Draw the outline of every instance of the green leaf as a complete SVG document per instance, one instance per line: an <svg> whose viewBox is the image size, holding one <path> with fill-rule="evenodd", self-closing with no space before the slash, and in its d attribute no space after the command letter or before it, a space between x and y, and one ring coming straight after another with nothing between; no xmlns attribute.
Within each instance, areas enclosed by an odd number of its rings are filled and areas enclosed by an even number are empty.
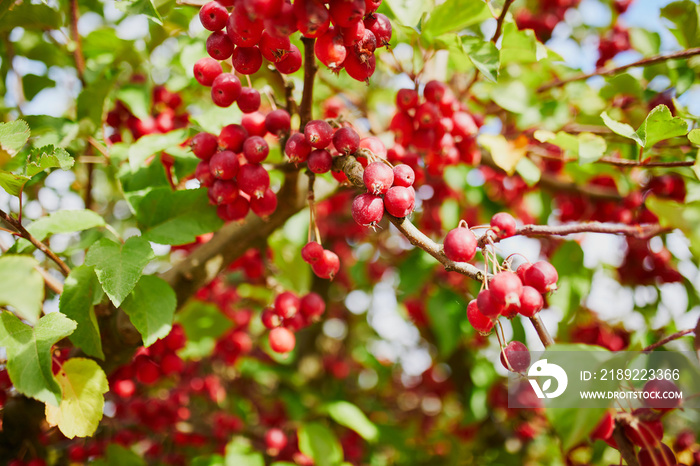
<svg viewBox="0 0 700 466"><path fill-rule="evenodd" d="M80 358L72 358L63 363L60 371L55 377L62 389L62 397L59 407L46 404L46 421L51 426L58 426L59 430L68 438L91 436L96 430L103 415L104 395L109 389L107 378L104 372L96 362L90 359Z"/></svg>
<svg viewBox="0 0 700 466"><path fill-rule="evenodd" d="M342 462L343 458L343 453L341 445L331 430L319 423L308 423L302 425L298 431L299 448L302 453L312 458L317 466L327 466L336 465Z"/></svg>
<svg viewBox="0 0 700 466"><path fill-rule="evenodd" d="M0 259L0 304L12 306L13 310L23 319L35 324L41 313L44 296L44 282L42 276L35 268L39 264L33 257L18 255L2 255Z"/></svg>
<svg viewBox="0 0 700 466"><path fill-rule="evenodd" d="M648 148L663 140L679 136L685 136L688 132L688 126L684 119L679 117L673 117L668 107L664 105L657 105L648 115L643 123L637 131L637 134L642 142L643 148Z"/></svg>
<svg viewBox="0 0 700 466"><path fill-rule="evenodd" d="M516 172L521 176L528 186L532 187L536 185L539 181L541 177L541 171L537 165L528 158L526 156L520 160L516 166Z"/></svg>
<svg viewBox="0 0 700 466"><path fill-rule="evenodd" d="M46 146L32 150L27 160L26 171L26 175L31 177L49 168L60 168L63 170L68 170L74 166L74 160L65 149L51 145Z"/></svg>
<svg viewBox="0 0 700 466"><path fill-rule="evenodd" d="M70 338L74 345L80 348L88 355L103 359L102 342L93 304L98 296L102 296L102 290L93 269L87 266L81 266L73 269L64 282L64 288L59 300L59 311L78 323L78 326Z"/></svg>
<svg viewBox="0 0 700 466"><path fill-rule="evenodd" d="M678 228L687 236L690 241L690 248L696 256L700 254L700 201L681 203L669 200L660 199L650 195L645 203L649 210L659 218L659 224L664 227Z"/></svg>
<svg viewBox="0 0 700 466"><path fill-rule="evenodd" d="M440 288L429 298L428 303L427 310L430 320L430 326L432 331L435 336L435 341L438 347L439 353L442 358L447 359L453 353L462 337L463 333L458 324L466 314L466 304L461 296L444 288Z"/></svg>
<svg viewBox="0 0 700 466"><path fill-rule="evenodd" d="M608 409L604 407L583 409L574 407L570 408L550 408L545 410L546 416L559 437L562 444L562 448L567 451L585 440L591 433L601 420Z"/></svg>
<svg viewBox="0 0 700 466"><path fill-rule="evenodd" d="M497 82L500 65L500 54L495 45L490 41L483 40L479 38L471 36L461 36L462 48L476 68L481 72L486 79L492 82Z"/></svg>
<svg viewBox="0 0 700 466"><path fill-rule="evenodd" d="M8 123L0 123L0 167L4 165L9 159L15 156L26 143L30 135L30 130L28 124L22 120L16 120Z"/></svg>
<svg viewBox="0 0 700 466"><path fill-rule="evenodd" d="M684 0L671 3L661 9L661 16L671 21L677 27L670 29L682 47L687 48L700 46L700 33L698 29L699 18L700 14L698 13L699 7L695 2L688 0Z"/></svg>
<svg viewBox="0 0 700 466"><path fill-rule="evenodd" d="M696 145L700 145L700 129L694 129L689 132L687 136L689 140L691 143Z"/></svg>
<svg viewBox="0 0 700 466"><path fill-rule="evenodd" d="M525 157L526 153L525 147L521 145L518 141L507 141L503 135L480 134L477 138L478 143L486 148L490 152L495 164L511 175L515 172L515 169L521 159Z"/></svg>
<svg viewBox="0 0 700 466"><path fill-rule="evenodd" d="M386 0L386 4L391 10L396 19L401 25L410 26L416 26L423 15L432 9L432 2L429 0Z"/></svg>
<svg viewBox="0 0 700 466"><path fill-rule="evenodd" d="M264 466L265 464L264 459L262 454L255 451L250 443L249 439L241 437L235 437L226 445L224 463L227 466Z"/></svg>
<svg viewBox="0 0 700 466"><path fill-rule="evenodd" d="M190 300L183 309L177 313L177 320L183 327L187 340L186 346L181 350L181 356L185 358L199 358L207 356L211 354L215 346L216 340L230 329L233 325L232 321L225 316L216 306L197 300Z"/></svg>
<svg viewBox="0 0 700 466"><path fill-rule="evenodd" d="M27 74L22 77L23 88L26 100L31 100L41 91L46 88L52 87L56 84L54 80L46 76L41 76L33 74Z"/></svg>
<svg viewBox="0 0 700 466"><path fill-rule="evenodd" d="M16 27L22 27L31 30L45 30L58 29L64 24L61 12L54 9L43 3L35 4L28 1L23 1L18 4L13 6L0 23L0 31L9 31ZM2 4L8 3L12 5L12 1L7 2L3 1Z"/></svg>
<svg viewBox="0 0 700 466"><path fill-rule="evenodd" d="M61 400L61 387L55 379L52 372L52 359L51 348L57 341L70 335L76 329L76 323L58 312L51 313L41 318L33 328L22 322L10 312L1 312L0 317L0 346L5 347L7 352L7 367L10 378L16 390L25 395L58 407Z"/></svg>
<svg viewBox="0 0 700 466"><path fill-rule="evenodd" d="M162 25L162 19L153 0L123 0L116 3L117 8L131 16L140 14L144 14L151 20L157 24Z"/></svg>
<svg viewBox="0 0 700 466"><path fill-rule="evenodd" d="M117 93L116 98L123 102L131 112L138 118L142 119L151 116L151 104L152 96L147 86L141 85L126 85L121 87Z"/></svg>
<svg viewBox="0 0 700 466"><path fill-rule="evenodd" d="M356 432L366 440L374 443L379 438L379 430L356 405L345 401L338 401L329 404L327 408L329 415L338 423Z"/></svg>
<svg viewBox="0 0 700 466"><path fill-rule="evenodd" d="M144 136L130 146L128 154L129 163L132 171L135 171L144 165L147 159L153 155L180 144L187 138L187 130L181 129L162 134L155 134Z"/></svg>
<svg viewBox="0 0 700 466"><path fill-rule="evenodd" d="M91 246L86 255L85 265L94 266L97 277L105 292L116 307L120 306L124 300L134 288L139 280L145 267L154 257L150 244L144 239L140 237L131 237L122 245L108 239L104 238Z"/></svg>
<svg viewBox="0 0 700 466"><path fill-rule="evenodd" d="M86 230L94 227L105 226L105 221L100 215L90 210L85 209L83 210L61 210L40 218L29 225L27 229L32 235L40 241L42 241L50 235L58 233L69 233ZM29 241L22 239L18 242L17 251L21 252L26 250L32 246Z"/></svg>
<svg viewBox="0 0 700 466"><path fill-rule="evenodd" d="M23 175L19 175L13 174L8 172L0 171L0 185L9 195L19 196L26 182L31 178Z"/></svg>
<svg viewBox="0 0 700 466"><path fill-rule="evenodd" d="M639 145L644 146L642 141L631 126L625 123L622 123L615 120L608 116L606 112L602 112L601 117L605 125L609 128L615 133L619 135L633 140L639 144Z"/></svg>
<svg viewBox="0 0 700 466"><path fill-rule="evenodd" d="M140 279L131 293L124 301L121 307L129 317L132 323L142 335L144 346L148 347L157 340L168 335L171 329L177 303L177 299L174 290L162 279L156 276L146 275Z"/></svg>
<svg viewBox="0 0 700 466"><path fill-rule="evenodd" d="M137 205L136 217L143 226L143 238L156 243L175 245L187 244L195 241L197 236L210 232L215 231L223 225L223 221L219 218L214 207L210 204L206 189L202 189L175 191L167 187L152 189Z"/></svg>
<svg viewBox="0 0 700 466"><path fill-rule="evenodd" d="M500 51L500 56L501 68L511 63L532 63L537 61L541 58L537 46L538 42L534 33L532 30L519 30L515 23L505 23L503 28L502 43Z"/></svg>
<svg viewBox="0 0 700 466"><path fill-rule="evenodd" d="M141 456L130 450L125 448L118 444L114 443L109 443L107 446L106 458L102 458L90 463L93 466L122 466L126 465L131 466L146 466L146 463Z"/></svg>
<svg viewBox="0 0 700 466"><path fill-rule="evenodd" d="M579 164L585 164L594 162L600 159L605 153L607 146L604 138L593 133L583 132L578 135L578 150Z"/></svg>
<svg viewBox="0 0 700 466"><path fill-rule="evenodd" d="M423 27L423 32L427 35L434 37L451 32L458 32L469 26L479 23L484 20L491 17L491 14L486 3L480 0L448 0L438 5L430 12L430 16Z"/></svg>

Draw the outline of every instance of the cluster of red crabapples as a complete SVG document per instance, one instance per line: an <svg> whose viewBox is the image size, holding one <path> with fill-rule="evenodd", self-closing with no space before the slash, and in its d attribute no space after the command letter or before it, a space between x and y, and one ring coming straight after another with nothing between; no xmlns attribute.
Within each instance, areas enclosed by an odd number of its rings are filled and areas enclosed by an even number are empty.
<svg viewBox="0 0 700 466"><path fill-rule="evenodd" d="M446 84L433 80L425 84L422 100L415 89L402 89L397 92L396 99L397 110L389 125L389 130L394 132L396 145L389 151L388 159L393 163L400 162L408 164L414 168L418 167L418 161L423 157L428 173L436 175L440 174L445 166L455 165L461 162L471 165L478 165L481 155L476 142L476 137L481 121L468 112L467 107L458 100Z"/></svg>
<svg viewBox="0 0 700 466"><path fill-rule="evenodd" d="M219 217L227 221L243 220L250 209L259 217L267 217L275 211L277 206L277 196L270 188L270 178L266 169L262 164L269 154L269 146L265 136L269 133L279 137L290 132L290 115L284 110L278 109L270 112L266 116L259 112L244 115L240 124L231 124L223 127L218 137L205 131L196 135L191 140L191 150L201 161L196 168L195 175L201 186L207 187L211 202L216 205Z"/></svg>
<svg viewBox="0 0 700 466"><path fill-rule="evenodd" d="M382 161L377 161L369 164L365 169L363 175L363 180L368 192L359 195L354 199L351 210L353 219L361 226L374 227L381 221L385 209L391 215L398 218L404 218L413 211L415 204L415 192L413 185L415 178L415 174L412 168L405 164L398 165L393 167Z"/></svg>
<svg viewBox="0 0 700 466"><path fill-rule="evenodd" d="M273 306L264 310L261 315L262 324L271 331L268 336L271 349L278 353L289 353L294 349L296 342L294 332L303 329L319 318L325 311L325 303L318 293L311 292L300 298L290 291L285 291L276 296Z"/></svg>
<svg viewBox="0 0 700 466"><path fill-rule="evenodd" d="M314 48L315 56L335 73L345 68L350 76L359 81L367 81L375 71L376 63L374 52L378 46L388 46L392 32L391 23L385 15L376 12L382 0L333 0L325 3L314 0L297 0L293 3L283 0L216 0L203 5L199 13L201 24L211 33L206 42L208 57L202 58L195 64L194 73L198 81L205 86L212 86L212 98L217 105L226 106L231 105L235 99L228 98L222 99L221 92L228 87L235 77L232 73L222 73L221 61L230 60L234 70L240 74L251 75L260 69L265 57L281 74L290 74L298 71L303 63L300 49L290 41L290 36L299 30L303 37L317 39Z"/></svg>

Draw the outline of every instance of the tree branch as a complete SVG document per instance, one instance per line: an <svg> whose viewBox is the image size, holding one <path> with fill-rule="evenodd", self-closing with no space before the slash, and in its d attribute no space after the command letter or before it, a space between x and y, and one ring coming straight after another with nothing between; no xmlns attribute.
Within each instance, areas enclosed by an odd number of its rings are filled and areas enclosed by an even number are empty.
<svg viewBox="0 0 700 466"><path fill-rule="evenodd" d="M57 264L61 272L64 276L68 276L71 271L69 267L52 251L43 243L38 240L22 226L21 222L1 210L0 211L0 217L18 231L23 238L31 242L35 247L41 251L54 262Z"/></svg>
<svg viewBox="0 0 700 466"><path fill-rule="evenodd" d="M613 438L615 441L622 457L628 466L640 466L636 456L633 444L629 441L624 432L623 422L616 418L613 434ZM626 413L621 414L630 416Z"/></svg>
<svg viewBox="0 0 700 466"><path fill-rule="evenodd" d="M546 236L565 236L571 234L588 232L593 233L618 234L629 236L641 239L646 239L671 230L656 224L648 224L632 225L612 223L590 222L583 223L572 223L561 225L552 226L548 225L538 225L530 224L521 226L516 229L515 235L531 237ZM480 248L485 246L488 242L489 238L494 242L501 241L493 234L489 232L479 238L478 245Z"/></svg>
<svg viewBox="0 0 700 466"><path fill-rule="evenodd" d="M501 36L503 24L508 11L510 7L514 2L516 0L506 0L502 10L497 20L497 24L495 32L493 38L490 40L495 44Z"/></svg>
<svg viewBox="0 0 700 466"><path fill-rule="evenodd" d="M301 103L299 109L300 121L300 131L303 131L306 124L312 120L313 92L314 78L318 68L316 62L314 50L315 39L311 38L302 37L302 41L304 45L304 84Z"/></svg>
<svg viewBox="0 0 700 466"><path fill-rule="evenodd" d="M643 352L649 352L663 346L671 341L678 339L684 336L695 332L695 329L687 329L675 333L665 338L642 349Z"/></svg>
<svg viewBox="0 0 700 466"><path fill-rule="evenodd" d="M584 74L580 74L566 79L553 81L538 88L536 92L540 93L550 89L563 86L571 82L587 79L594 76L608 76L620 73L632 67L647 66L669 60L685 58L700 54L700 47L688 49L667 54L662 54L651 57L645 58L629 64L609 69L599 69L592 73Z"/></svg>
<svg viewBox="0 0 700 466"><path fill-rule="evenodd" d="M554 344L554 341L545 326L540 317L539 312L533 316L529 318L538 335L539 338L545 347L548 347Z"/></svg>
<svg viewBox="0 0 700 466"><path fill-rule="evenodd" d="M75 44L75 48L73 52L77 73L82 84L85 85L85 80L84 76L85 68L85 62L82 50L82 44L78 28L79 14L79 6L77 0L70 0L70 22L71 38Z"/></svg>

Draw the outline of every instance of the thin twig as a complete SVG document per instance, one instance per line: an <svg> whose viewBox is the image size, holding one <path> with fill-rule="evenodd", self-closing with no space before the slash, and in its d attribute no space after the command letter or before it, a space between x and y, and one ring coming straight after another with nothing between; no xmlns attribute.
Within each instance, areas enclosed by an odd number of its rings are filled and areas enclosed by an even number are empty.
<svg viewBox="0 0 700 466"><path fill-rule="evenodd" d="M101 153L105 158L108 163L111 159L107 148L98 141L93 137L89 136L87 140L89 143L91 145Z"/></svg>
<svg viewBox="0 0 700 466"><path fill-rule="evenodd" d="M539 337L544 346L548 347L554 344L554 341L546 328L544 324L541 320L539 313L529 318Z"/></svg>
<svg viewBox="0 0 700 466"><path fill-rule="evenodd" d="M630 68L642 66L647 66L666 61L676 59L687 58L696 55L700 55L700 47L696 47L667 54L662 54L642 59L632 63L609 69L600 69L588 74L580 74L566 79L553 81L538 88L537 93L543 92L552 88L560 87L571 82L583 80L596 76L608 76L620 73Z"/></svg>
<svg viewBox="0 0 700 466"><path fill-rule="evenodd" d="M671 341L678 339L684 336L689 334L694 333L695 329L687 329L675 333L661 340L646 347L641 351L645 352L652 351L662 346L663 346Z"/></svg>
<svg viewBox="0 0 700 466"><path fill-rule="evenodd" d="M312 120L313 94L314 79L317 69L316 59L314 49L315 39L311 38L302 37L302 41L304 45L304 84L301 103L299 108L300 124L300 131L303 131L307 123Z"/></svg>
<svg viewBox="0 0 700 466"><path fill-rule="evenodd" d="M23 238L29 241L49 258L56 263L64 276L68 276L71 271L69 267L52 251L43 243L35 238L31 233L27 231L19 221L6 213L2 210L0 210L0 217L18 231Z"/></svg>
<svg viewBox="0 0 700 466"><path fill-rule="evenodd" d="M497 24L495 32L493 38L490 40L495 44L501 36L503 24L509 8L513 4L515 0L506 0L500 15L497 20Z"/></svg>
<svg viewBox="0 0 700 466"><path fill-rule="evenodd" d="M73 52L74 59L78 76L84 87L85 81L84 75L85 71L85 62L82 50L82 45L78 27L79 15L79 6L77 0L70 0L70 20L71 38L75 44L75 48Z"/></svg>
<svg viewBox="0 0 700 466"><path fill-rule="evenodd" d="M640 161L636 160L624 159L613 157L602 157L593 163L607 164L620 167L631 167L668 168L693 166L696 161L680 161L658 162L652 162L650 158ZM578 162L579 158L568 158L551 154L537 146L528 146L528 151L532 152L539 157L552 160L556 160L565 163L571 163Z"/></svg>

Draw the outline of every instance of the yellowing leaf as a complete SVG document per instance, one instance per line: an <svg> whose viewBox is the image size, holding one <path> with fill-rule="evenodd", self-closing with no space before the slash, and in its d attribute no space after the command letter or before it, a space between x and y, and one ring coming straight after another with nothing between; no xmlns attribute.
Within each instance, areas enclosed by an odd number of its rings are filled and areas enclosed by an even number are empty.
<svg viewBox="0 0 700 466"><path fill-rule="evenodd" d="M65 362L60 371L55 377L62 389L63 394L59 407L46 404L46 418L49 425L58 427L63 434L69 438L90 436L94 433L103 415L104 395L109 389L106 375L95 361L83 358L72 358Z"/></svg>
<svg viewBox="0 0 700 466"><path fill-rule="evenodd" d="M478 136L477 142L484 147L490 152L495 164L512 176L518 163L526 154L526 147L520 139L513 141L508 141L501 135L491 135L486 134Z"/></svg>

